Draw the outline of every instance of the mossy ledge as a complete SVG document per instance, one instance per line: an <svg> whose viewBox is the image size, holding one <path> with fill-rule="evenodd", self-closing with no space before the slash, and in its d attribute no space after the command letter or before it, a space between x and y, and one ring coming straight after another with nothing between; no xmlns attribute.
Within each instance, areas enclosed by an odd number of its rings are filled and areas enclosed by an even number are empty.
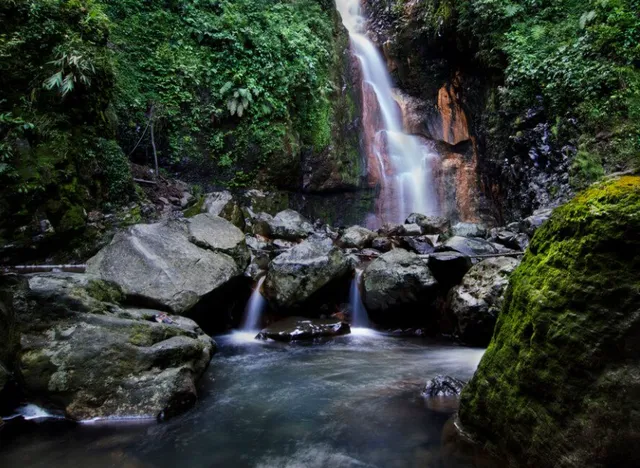
<svg viewBox="0 0 640 468"><path fill-rule="evenodd" d="M534 236L529 251L512 277L492 341L473 378L462 394L459 415L463 426L488 448L508 458L513 465L537 467L569 467L640 466L640 454L637 449L640 438L640 265L640 176L620 176L594 185L554 212L553 216Z"/></svg>

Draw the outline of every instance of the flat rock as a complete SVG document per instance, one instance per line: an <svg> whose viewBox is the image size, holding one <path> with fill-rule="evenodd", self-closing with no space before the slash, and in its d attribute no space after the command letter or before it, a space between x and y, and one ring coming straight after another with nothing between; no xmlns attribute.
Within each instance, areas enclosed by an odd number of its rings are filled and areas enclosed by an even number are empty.
<svg viewBox="0 0 640 468"><path fill-rule="evenodd" d="M248 265L250 258L250 254L244 234L240 229L230 222L220 217L209 214L200 214L188 220L189 240L196 245L205 249L226 254L233 258L240 269L244 269Z"/></svg>
<svg viewBox="0 0 640 468"><path fill-rule="evenodd" d="M337 319L310 319L299 317L289 317L270 326L262 330L256 337L263 340L270 339L285 342L308 340L344 335L350 333L350 327L347 323Z"/></svg>

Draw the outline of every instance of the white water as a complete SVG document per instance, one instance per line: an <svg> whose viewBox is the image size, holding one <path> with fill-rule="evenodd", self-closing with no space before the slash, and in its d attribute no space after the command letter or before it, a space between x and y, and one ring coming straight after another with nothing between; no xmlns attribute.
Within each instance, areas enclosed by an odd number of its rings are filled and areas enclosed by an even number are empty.
<svg viewBox="0 0 640 468"><path fill-rule="evenodd" d="M246 333L251 333L252 339L259 330L260 330L261 318L267 302L261 293L261 288L266 276L262 276L258 281L256 286L251 295L246 307L244 321L241 328L241 332Z"/></svg>
<svg viewBox="0 0 640 468"><path fill-rule="evenodd" d="M357 328L369 328L369 323L368 314L362 300L360 290L360 285L362 274L362 270L356 270L351 284L349 301L350 305L352 327Z"/></svg>
<svg viewBox="0 0 640 468"><path fill-rule="evenodd" d="M384 128L379 130L376 140L386 140L386 149L391 167L385 167L384 158L377 148L375 155L382 175L383 195L392 199L382 201L385 208L381 214L386 222L402 222L412 212L434 215L438 214L438 204L432 170L433 162L438 156L422 143L419 137L405 133L403 129L401 111L394 97L392 81L382 56L376 47L365 35L365 20L361 13L360 0L337 0L337 8L350 35L352 51L360 61L364 82L372 88L376 96L382 118Z"/></svg>

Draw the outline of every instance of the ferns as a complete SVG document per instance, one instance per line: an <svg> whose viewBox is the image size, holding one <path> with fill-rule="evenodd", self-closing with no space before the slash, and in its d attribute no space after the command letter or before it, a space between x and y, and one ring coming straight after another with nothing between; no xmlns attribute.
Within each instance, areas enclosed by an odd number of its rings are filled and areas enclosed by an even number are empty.
<svg viewBox="0 0 640 468"><path fill-rule="evenodd" d="M90 75L95 74L95 68L92 62L85 56L76 51L68 53L59 52L57 59L48 63L60 69L44 81L43 87L48 90L57 90L63 98L74 89L76 84L80 83L88 87L91 83Z"/></svg>

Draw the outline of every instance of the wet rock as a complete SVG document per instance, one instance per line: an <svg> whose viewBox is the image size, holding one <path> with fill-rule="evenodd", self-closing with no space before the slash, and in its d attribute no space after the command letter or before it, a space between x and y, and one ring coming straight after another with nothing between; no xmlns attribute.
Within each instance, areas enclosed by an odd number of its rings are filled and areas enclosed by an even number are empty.
<svg viewBox="0 0 640 468"><path fill-rule="evenodd" d="M455 397L459 396L464 386L464 382L449 376L439 375L427 382L422 392L423 396L428 398L437 397Z"/></svg>
<svg viewBox="0 0 640 468"><path fill-rule="evenodd" d="M427 234L431 235L438 234L448 234L451 228L450 222L447 218L435 216L430 216L414 213L409 216L405 222L408 224L416 224L420 226L423 234Z"/></svg>
<svg viewBox="0 0 640 468"><path fill-rule="evenodd" d="M308 340L312 340L343 335L350 333L350 327L347 323L335 318L327 319L310 319L299 317L289 317L270 326L262 330L256 337L263 340L270 339L285 342Z"/></svg>
<svg viewBox="0 0 640 468"><path fill-rule="evenodd" d="M537 210L530 216L524 219L521 223L520 227L522 232L527 234L530 237L532 237L536 230L544 224L552 215L553 209L540 209L542 210Z"/></svg>
<svg viewBox="0 0 640 468"><path fill-rule="evenodd" d="M373 259L378 258L381 254L378 250L372 249L363 249L358 255L366 259Z"/></svg>
<svg viewBox="0 0 640 468"><path fill-rule="evenodd" d="M202 205L202 211L208 214L221 217L229 221L241 230L245 230L245 219L242 210L233 195L227 191L220 191L206 194Z"/></svg>
<svg viewBox="0 0 640 468"><path fill-rule="evenodd" d="M250 218L250 224L249 228L251 233L257 236L267 237L267 238L271 236L271 225L273 221L273 217L266 213L261 212L257 214Z"/></svg>
<svg viewBox="0 0 640 468"><path fill-rule="evenodd" d="M306 238L315 231L312 224L296 211L290 209L279 212L269 223L271 237L294 241Z"/></svg>
<svg viewBox="0 0 640 468"><path fill-rule="evenodd" d="M479 257L473 257L479 255L487 255L499 253L499 250L489 242L485 240L477 238L470 238L455 236L446 241L443 245L445 249L459 252L472 258L472 260Z"/></svg>
<svg viewBox="0 0 640 468"><path fill-rule="evenodd" d="M428 261L429 268L437 280L443 287L448 288L461 282L463 277L469 270L473 264L469 257L458 252L437 252L430 255Z"/></svg>
<svg viewBox="0 0 640 468"><path fill-rule="evenodd" d="M432 244L431 236L418 236L416 237L407 237L403 238L403 243L409 250L421 255L430 254L436 250Z"/></svg>
<svg viewBox="0 0 640 468"><path fill-rule="evenodd" d="M171 416L192 405L196 399L196 382L207 366L216 345L192 320L147 309L124 309L115 303L124 296L117 286L83 274L50 273L31 275L18 286L13 298L21 344L18 361L25 393L50 402L63 409L68 417L79 420L119 416ZM156 317L162 315L164 323L158 323Z"/></svg>
<svg viewBox="0 0 640 468"><path fill-rule="evenodd" d="M374 232L359 226L353 226L347 229L346 229L340 239L342 246L346 248L357 248L362 249L370 246L376 235Z"/></svg>
<svg viewBox="0 0 640 468"><path fill-rule="evenodd" d="M375 260L366 268L363 275L364 295L364 303L368 310L373 312L390 310L406 304L416 304L428 301L437 286L437 282L431 273L425 261L415 254L402 249L394 249Z"/></svg>
<svg viewBox="0 0 640 468"><path fill-rule="evenodd" d="M420 226L416 224L406 224L402 226L402 236L418 236L422 234L422 230Z"/></svg>
<svg viewBox="0 0 640 468"><path fill-rule="evenodd" d="M492 336L497 318L503 302L504 292L511 274L519 264L518 260L507 257L498 257L484 260L472 267L464 277L461 284L451 290L448 297L449 309L455 318L457 335L466 343L479 346L487 346Z"/></svg>
<svg viewBox="0 0 640 468"><path fill-rule="evenodd" d="M194 306L206 295L227 283L233 278L241 275L244 268L239 268L237 263L230 255L201 248L190 241L189 223L185 220L168 220L161 223L145 225L136 225L125 231L117 233L112 242L87 262L87 273L117 284L129 297L171 310L176 313L183 314Z"/></svg>
<svg viewBox="0 0 640 468"><path fill-rule="evenodd" d="M335 247L330 239L320 239L312 237L281 254L272 260L264 287L265 296L276 308L293 308L301 305L315 293L333 281L347 274L349 270L349 265L345 256L339 248Z"/></svg>
<svg viewBox="0 0 640 468"><path fill-rule="evenodd" d="M484 238L487 234L487 227L481 224L460 222L456 224L452 227L452 232L453 236L470 237Z"/></svg>
<svg viewBox="0 0 640 468"><path fill-rule="evenodd" d="M378 234L383 237L387 237L400 236L404 235L404 229L403 225L399 224L390 223L386 223L378 230Z"/></svg>
<svg viewBox="0 0 640 468"><path fill-rule="evenodd" d="M381 252L387 252L392 249L393 245L392 241L389 239L385 237L376 237L372 242L372 248L373 248Z"/></svg>
<svg viewBox="0 0 640 468"><path fill-rule="evenodd" d="M494 243L496 243L511 249L522 251L526 250L529 243L529 239L528 235L522 233L518 233L506 230L493 230L490 240Z"/></svg>
<svg viewBox="0 0 640 468"><path fill-rule="evenodd" d="M520 266L512 275L493 338L474 376L462 392L459 415L463 428L483 446L494 449L519 466L609 467L634 467L640 465L640 455L637 449L640 406L640 326L640 261L640 176L622 176L594 185L554 211L550 219L538 229Z"/></svg>
<svg viewBox="0 0 640 468"><path fill-rule="evenodd" d="M244 233L238 228L225 219L208 214L200 214L188 220L189 240L196 245L204 249L226 254L233 258L240 269L244 269L248 265L250 258L250 253L247 246Z"/></svg>

